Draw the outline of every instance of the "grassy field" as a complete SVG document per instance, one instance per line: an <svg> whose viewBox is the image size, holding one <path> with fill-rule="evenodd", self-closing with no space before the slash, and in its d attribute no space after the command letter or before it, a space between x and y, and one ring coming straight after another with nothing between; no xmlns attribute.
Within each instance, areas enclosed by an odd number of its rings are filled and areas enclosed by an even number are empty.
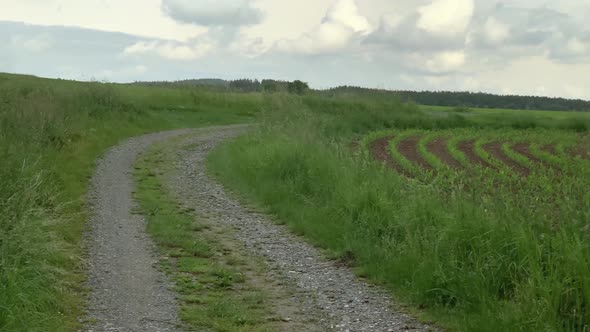
<svg viewBox="0 0 590 332"><path fill-rule="evenodd" d="M580 114L562 113L551 120L524 111L503 114L503 119L480 115L450 114L437 117L409 105L303 97L275 99L269 109L260 115L262 125L253 133L225 145L213 153L209 168L228 186L233 188L245 198L267 208L269 212L314 243L344 257L354 257L352 264L358 273L388 287L398 299L413 305L425 319L433 319L449 329L464 331L533 331L544 330L577 331L588 330L590 323L590 249L588 245L590 222L590 161L572 154L572 148L588 147L588 121ZM399 171L384 167L371 156L370 144L381 137L388 137L385 147ZM458 163L456 170L433 152L445 153ZM468 158L480 157L487 165L477 165ZM519 153L525 147L538 162ZM463 152L466 141L473 152ZM500 153L514 164L499 158Z"/></svg>
<svg viewBox="0 0 590 332"><path fill-rule="evenodd" d="M254 132L217 149L210 160L211 172L245 198L265 208L298 233L337 256L354 257L351 263L358 273L389 288L401 300L423 310L419 313L455 330L584 330L590 322L590 251L587 245L590 211L588 160L572 155L588 142L589 120L587 114L517 111L489 114L483 111L435 110L383 100L306 96L220 93L184 88L162 88L52 80L0 73L0 311L0 331L72 331L78 329L78 318L84 309L84 270L81 243L87 220L86 189L96 160L107 148L130 136L167 129L258 121ZM144 207L161 206L184 228L190 222L145 177L140 177ZM394 136L385 149L405 172L392 171L371 158L370 143L386 135ZM196 306L189 307L185 319L229 328L241 322L217 320ZM452 170L430 147L433 142L444 138L447 151L464 169ZM494 167L476 167L462 148L472 139L474 154ZM498 150L532 173L526 177L497 158ZM206 270L212 280L233 274ZM396 147L401 143L416 149L410 156ZM152 225L166 223L168 216L154 215ZM255 301L241 312L262 312ZM543 165L523 155L523 144ZM417 155L432 169L416 166ZM144 171L152 160L146 157ZM489 146L499 140L500 146Z"/></svg>
<svg viewBox="0 0 590 332"><path fill-rule="evenodd" d="M0 331L53 331L76 330L77 319L84 309L83 298L84 267L82 263L81 238L86 226L87 211L84 196L96 158L109 147L126 137L148 132L183 127L192 127L252 121L263 100L261 96L209 93L190 90L148 88L42 79L24 76L0 74L0 224Z"/></svg>
<svg viewBox="0 0 590 332"><path fill-rule="evenodd" d="M495 116L508 116L512 115L516 112L523 113L527 116L531 116L540 119L565 119L573 117L590 120L590 112L577 112L579 113L538 110L524 110L504 109L482 108L464 108L462 113ZM454 113L458 111L461 112L461 108L448 107L444 106L435 106L419 105L420 110L428 112L429 111L439 112Z"/></svg>

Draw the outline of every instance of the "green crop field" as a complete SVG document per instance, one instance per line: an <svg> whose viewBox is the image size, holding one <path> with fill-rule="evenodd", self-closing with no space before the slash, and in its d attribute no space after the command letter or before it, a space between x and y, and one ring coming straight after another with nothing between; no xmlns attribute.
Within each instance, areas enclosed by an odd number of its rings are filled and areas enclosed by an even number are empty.
<svg viewBox="0 0 590 332"><path fill-rule="evenodd" d="M452 330L472 331L551 330L576 331L587 329L590 322L590 249L588 244L590 223L590 174L588 122L585 114L561 113L550 120L536 112L508 110L494 118L476 111L473 115L458 113L438 117L411 105L304 97L276 100L272 108L261 114L261 126L254 132L222 147L211 158L211 168L227 186L234 188L246 198L266 207L295 231L338 256L347 257L358 273L389 288L396 297L420 309L419 314Z"/></svg>
<svg viewBox="0 0 590 332"><path fill-rule="evenodd" d="M127 137L168 129L238 123L257 123L247 134L220 146L209 158L209 172L242 199L257 206L335 258L343 258L357 274L387 289L414 314L449 330L470 331L585 331L590 327L590 159L590 113L501 110L452 109L404 104L394 99L346 96L331 97L314 94L216 92L194 87L165 87L73 82L0 73L0 331L77 331L85 305L83 239L89 212L85 196L96 159L110 147ZM172 211L171 205L157 202L160 192L151 192L143 204L161 205ZM173 213L151 216L158 221L173 217ZM192 319L206 317L195 313Z"/></svg>
<svg viewBox="0 0 590 332"><path fill-rule="evenodd" d="M419 105L420 109L427 112L431 111L449 113L468 113L483 116L487 115L490 116L509 116L514 114L515 110L513 109L487 108L459 108L440 106ZM578 117L586 120L590 120L590 112L568 112L558 111L536 110L520 110L520 112L527 116L532 116L539 119L565 119L573 117Z"/></svg>

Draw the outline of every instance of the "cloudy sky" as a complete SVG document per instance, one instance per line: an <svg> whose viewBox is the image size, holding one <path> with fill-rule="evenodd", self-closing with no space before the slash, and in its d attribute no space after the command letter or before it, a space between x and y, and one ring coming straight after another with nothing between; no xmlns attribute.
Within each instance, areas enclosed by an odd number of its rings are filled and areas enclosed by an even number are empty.
<svg viewBox="0 0 590 332"><path fill-rule="evenodd" d="M249 78L302 79L318 89L344 84L391 89L462 90L557 96L590 99L590 24L585 18L590 17L590 1L581 0L392 0L29 0L0 0L0 71L83 80L95 79L118 82L216 77L228 79Z"/></svg>

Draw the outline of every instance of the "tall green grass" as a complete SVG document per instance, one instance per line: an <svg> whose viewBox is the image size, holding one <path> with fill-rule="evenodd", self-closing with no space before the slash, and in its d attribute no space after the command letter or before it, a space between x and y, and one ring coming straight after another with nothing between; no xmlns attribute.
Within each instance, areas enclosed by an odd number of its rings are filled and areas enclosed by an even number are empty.
<svg viewBox="0 0 590 332"><path fill-rule="evenodd" d="M190 89L155 88L41 79L35 77L0 74L0 331L53 331L76 330L84 307L84 268L80 241L88 220L85 193L97 157L123 138L157 130L252 121L260 108L265 108L256 132L216 152L212 161L228 183L266 205L298 231L309 236L315 243L341 253L353 253L359 268L398 292L410 302L427 306L431 313L452 325L473 327L479 314L484 320L499 320L483 327L553 327L559 329L568 324L572 329L586 324L587 280L584 276L588 254L583 230L588 216L588 193L575 213L566 198L577 197L579 185L574 185L565 197L562 219L574 221L558 228L540 211L519 210L524 204L512 204L459 192L442 197L437 186L408 181L378 167L363 154L352 159L347 146L353 136L358 138L373 130L396 128L435 129L465 127L563 128L569 130L585 130L587 123L565 115L556 121L508 115L497 118L467 114L451 114L433 117L413 106L382 100L220 93ZM493 294L499 286L509 290L501 301ZM476 275L494 275L494 282ZM518 280L509 288L503 280Z"/></svg>
<svg viewBox="0 0 590 332"><path fill-rule="evenodd" d="M447 117L431 117L410 105L328 100L306 98L275 98L261 115L261 125L250 134L222 146L211 154L210 171L245 198L254 201L314 243L346 257L354 257L353 264L358 272L387 287L401 300L414 305L424 315L451 329L466 331L537 331L541 330L582 331L590 327L590 255L589 236L590 218L589 165L578 160L575 176L548 180L522 180L516 185L497 185L493 181L457 186L457 179L437 177L428 182L407 179L381 167L371 160L367 153L354 154L349 151L349 141L363 133L384 128L444 129L449 128L546 128L538 135L562 135L564 129L572 133L578 129L567 122L545 122L534 117L505 119L494 122L488 117L451 116Z"/></svg>
<svg viewBox="0 0 590 332"><path fill-rule="evenodd" d="M83 295L84 267L82 261L81 238L86 226L87 214L85 194L96 158L108 148L123 138L147 132L182 127L190 127L252 121L252 115L260 108L262 97L255 95L220 94L196 91L130 87L110 84L49 80L23 76L0 74L0 331L59 331L76 330L79 316L84 310Z"/></svg>

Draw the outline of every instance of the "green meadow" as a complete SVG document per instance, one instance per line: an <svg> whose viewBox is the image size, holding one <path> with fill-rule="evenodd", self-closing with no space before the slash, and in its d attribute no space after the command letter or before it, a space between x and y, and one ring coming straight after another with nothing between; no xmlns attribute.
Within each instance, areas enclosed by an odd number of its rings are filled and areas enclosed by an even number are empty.
<svg viewBox="0 0 590 332"><path fill-rule="evenodd" d="M584 331L590 329L590 190L590 162L588 158L590 113L442 108L404 104L394 99L362 97L331 97L309 94L216 92L195 87L162 87L54 80L0 73L0 331L76 331L84 310L85 278L83 239L89 213L85 196L96 159L110 147L131 136L169 129L240 123L257 123L249 133L223 145L211 154L208 171L243 200L255 204L335 258L346 257L357 274L386 288L415 315L454 331ZM371 143L388 135L387 152L404 172L383 165L371 152ZM445 139L445 149L463 168L453 169L428 147L438 139ZM460 142L473 141L473 154L493 165L487 168L473 163ZM142 204L169 206L162 193L151 192ZM408 138L416 138L415 154L399 148ZM499 157L499 152L528 170L528 175L520 174L513 165ZM424 158L431 168L417 165L417 157ZM525 143L530 155L523 154L518 143ZM191 317L195 320L207 319L196 311Z"/></svg>
<svg viewBox="0 0 590 332"><path fill-rule="evenodd" d="M419 107L392 102L386 103L284 97L275 99L270 107L260 114L260 126L250 134L226 144L211 156L210 171L245 199L265 207L267 212L335 257L346 258L357 273L391 290L394 297L411 306L417 315L451 330L466 331L584 331L590 323L590 248L588 244L590 223L590 174L588 122L583 115L566 113L551 120L526 111L507 111L499 117L476 113L469 115L455 112L446 116L433 116ZM371 152L372 142L387 137L386 152L399 168L384 166ZM430 143L445 138L444 150L460 164L458 169L452 168L430 150ZM523 141L531 152L530 159L515 151ZM477 156L490 164L488 168L472 162L466 154ZM462 142L473 142L470 151L461 151ZM553 152L542 150L549 145ZM523 167L518 169L511 161Z"/></svg>

